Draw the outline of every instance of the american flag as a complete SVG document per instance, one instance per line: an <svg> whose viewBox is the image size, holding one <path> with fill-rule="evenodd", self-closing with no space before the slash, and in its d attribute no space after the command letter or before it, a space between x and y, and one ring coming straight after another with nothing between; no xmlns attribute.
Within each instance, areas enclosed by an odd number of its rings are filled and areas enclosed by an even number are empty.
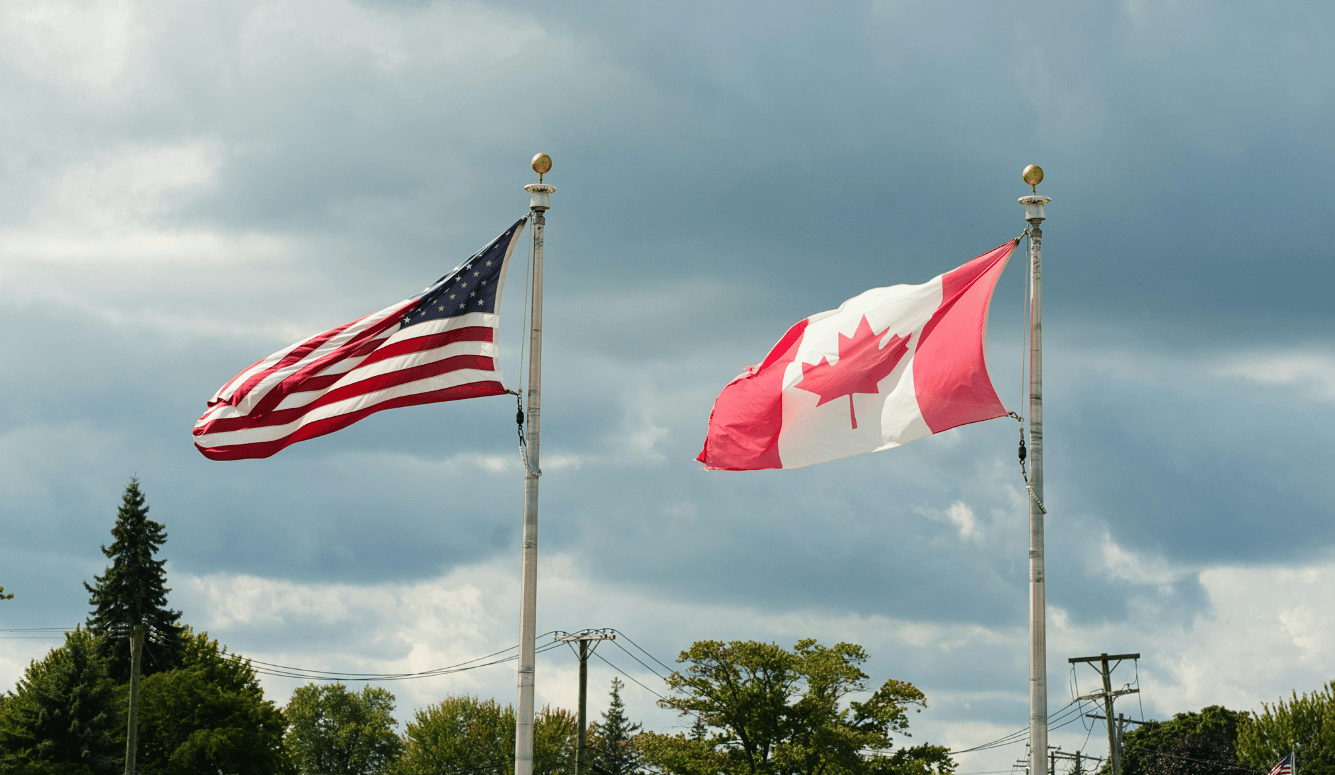
<svg viewBox="0 0 1335 775"><path fill-rule="evenodd" d="M507 393L496 363L499 301L508 261L526 222L526 215L461 265L417 295L388 308L298 342L250 366L219 389L192 430L197 448L211 460L266 458L296 442L331 433L383 409Z"/></svg>
<svg viewBox="0 0 1335 775"><path fill-rule="evenodd" d="M1293 754L1291 753L1273 767L1268 775L1293 775Z"/></svg>

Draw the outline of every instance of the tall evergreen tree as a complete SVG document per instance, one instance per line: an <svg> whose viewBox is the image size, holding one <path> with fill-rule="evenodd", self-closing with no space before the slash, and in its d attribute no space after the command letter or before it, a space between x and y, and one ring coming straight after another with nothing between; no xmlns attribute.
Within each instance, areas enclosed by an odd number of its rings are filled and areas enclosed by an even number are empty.
<svg viewBox="0 0 1335 775"><path fill-rule="evenodd" d="M611 698L608 709L603 715L603 721L595 725L593 740L593 763L612 775L634 775L640 771L642 755L634 743L634 737L642 728L642 724L629 722L625 713L625 706L620 696L620 690L625 684L615 677L612 681Z"/></svg>
<svg viewBox="0 0 1335 775"><path fill-rule="evenodd" d="M112 533L114 540L110 547L102 545L102 553L113 561L104 574L95 577L96 586L85 584L93 610L87 621L88 628L101 637L106 647L111 676L120 683L128 682L130 674L130 652L128 640L133 625L145 625L147 632L141 671L144 676L175 667L181 650L179 612L167 608L165 560L155 558L156 552L168 538L163 524L148 519L149 508L136 478L132 478L126 488Z"/></svg>

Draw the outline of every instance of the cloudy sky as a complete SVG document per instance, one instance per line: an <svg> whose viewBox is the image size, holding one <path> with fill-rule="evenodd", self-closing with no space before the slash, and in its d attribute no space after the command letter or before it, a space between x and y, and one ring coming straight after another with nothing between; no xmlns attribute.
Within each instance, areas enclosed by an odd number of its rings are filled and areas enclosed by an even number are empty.
<svg viewBox="0 0 1335 775"><path fill-rule="evenodd" d="M235 650L266 662L331 671L420 672L515 645L523 480L508 397L394 410L261 461L212 463L194 451L189 430L209 395L246 365L297 339L405 299L523 215L533 153L552 154L554 194L548 220L539 632L612 626L630 638L601 647L590 671L596 714L615 670L625 671L630 715L663 732L682 722L653 705L662 680L630 657L635 644L667 664L695 639L858 642L871 652L870 675L912 681L929 696L913 738L966 749L1027 725L1027 514L1011 419L967 426L895 450L787 472L705 473L695 461L715 394L794 323L873 286L923 282L1021 233L1024 165L1045 167L1045 330L1050 707L1092 688L1093 670L1070 673L1069 656L1141 652L1113 678L1140 687L1117 710L1156 719L1217 703L1243 710L1324 684L1335 652L1335 477L1330 477L1335 384L1331 281L1335 7L1323 4L969 2L390 2L75 2L18 0L0 5L0 286L0 583L17 597L0 605L0 686L57 642L14 630L80 623L124 485L138 475L156 519L166 524L172 606ZM1022 409L1023 263L1015 259L996 290L990 328L991 373L1006 404ZM450 693L514 698L513 664L394 684L400 719ZM539 656L538 701L574 707L576 662L567 649ZM523 286L513 282L503 304L503 370L517 376ZM959 757L961 773L1007 770L1024 744ZM1052 742L1102 757L1101 733L1072 719ZM280 705L299 681L265 677Z"/></svg>

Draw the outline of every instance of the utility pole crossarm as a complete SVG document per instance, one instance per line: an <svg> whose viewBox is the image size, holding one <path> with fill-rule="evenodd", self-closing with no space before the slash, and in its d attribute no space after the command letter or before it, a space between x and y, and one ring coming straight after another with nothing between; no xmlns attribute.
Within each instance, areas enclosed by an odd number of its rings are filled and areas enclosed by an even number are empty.
<svg viewBox="0 0 1335 775"><path fill-rule="evenodd" d="M1068 662L1072 664L1087 662L1096 662L1104 660L1112 660L1139 659L1141 655L1137 653L1130 654L1108 655L1103 655L1088 657L1069 658Z"/></svg>
<svg viewBox="0 0 1335 775"><path fill-rule="evenodd" d="M1158 723L1153 720L1136 720L1128 718L1122 718L1120 722L1127 724L1143 725L1151 723ZM1089 713L1084 716L1091 718L1101 720L1105 720L1106 716Z"/></svg>
<svg viewBox="0 0 1335 775"><path fill-rule="evenodd" d="M608 633L581 633L572 635L559 635L552 637L555 642L573 642L584 641L607 640L615 640L615 635Z"/></svg>
<svg viewBox="0 0 1335 775"><path fill-rule="evenodd" d="M1117 690L1110 692L1099 691L1078 697L1077 700L1089 700L1102 699L1106 697L1113 698L1127 694L1134 693L1138 693L1139 689L1128 689ZM1103 718L1101 715L1097 718Z"/></svg>

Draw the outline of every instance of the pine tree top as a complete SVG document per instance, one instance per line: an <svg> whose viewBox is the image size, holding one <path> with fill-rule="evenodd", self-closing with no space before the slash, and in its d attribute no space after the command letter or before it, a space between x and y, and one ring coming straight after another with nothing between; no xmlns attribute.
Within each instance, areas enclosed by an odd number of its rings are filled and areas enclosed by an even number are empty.
<svg viewBox="0 0 1335 775"><path fill-rule="evenodd" d="M603 714L603 721L595 725L594 746L594 759L601 768L612 775L634 775L639 772L642 755L633 744L633 739L643 726L638 723L631 723L625 714L625 706L619 694L625 683L613 677L609 706Z"/></svg>
<svg viewBox="0 0 1335 775"><path fill-rule="evenodd" d="M146 673L170 667L179 651L180 612L167 608L166 560L154 557L168 538L164 525L148 518L149 509L137 478L132 478L125 490L112 532L114 540L110 546L102 545L101 550L112 562L102 575L95 576L95 585L85 584L93 609L87 621L89 630L101 636L127 636L134 625L145 625L148 629L149 649ZM112 656L113 674L119 673L119 658Z"/></svg>

